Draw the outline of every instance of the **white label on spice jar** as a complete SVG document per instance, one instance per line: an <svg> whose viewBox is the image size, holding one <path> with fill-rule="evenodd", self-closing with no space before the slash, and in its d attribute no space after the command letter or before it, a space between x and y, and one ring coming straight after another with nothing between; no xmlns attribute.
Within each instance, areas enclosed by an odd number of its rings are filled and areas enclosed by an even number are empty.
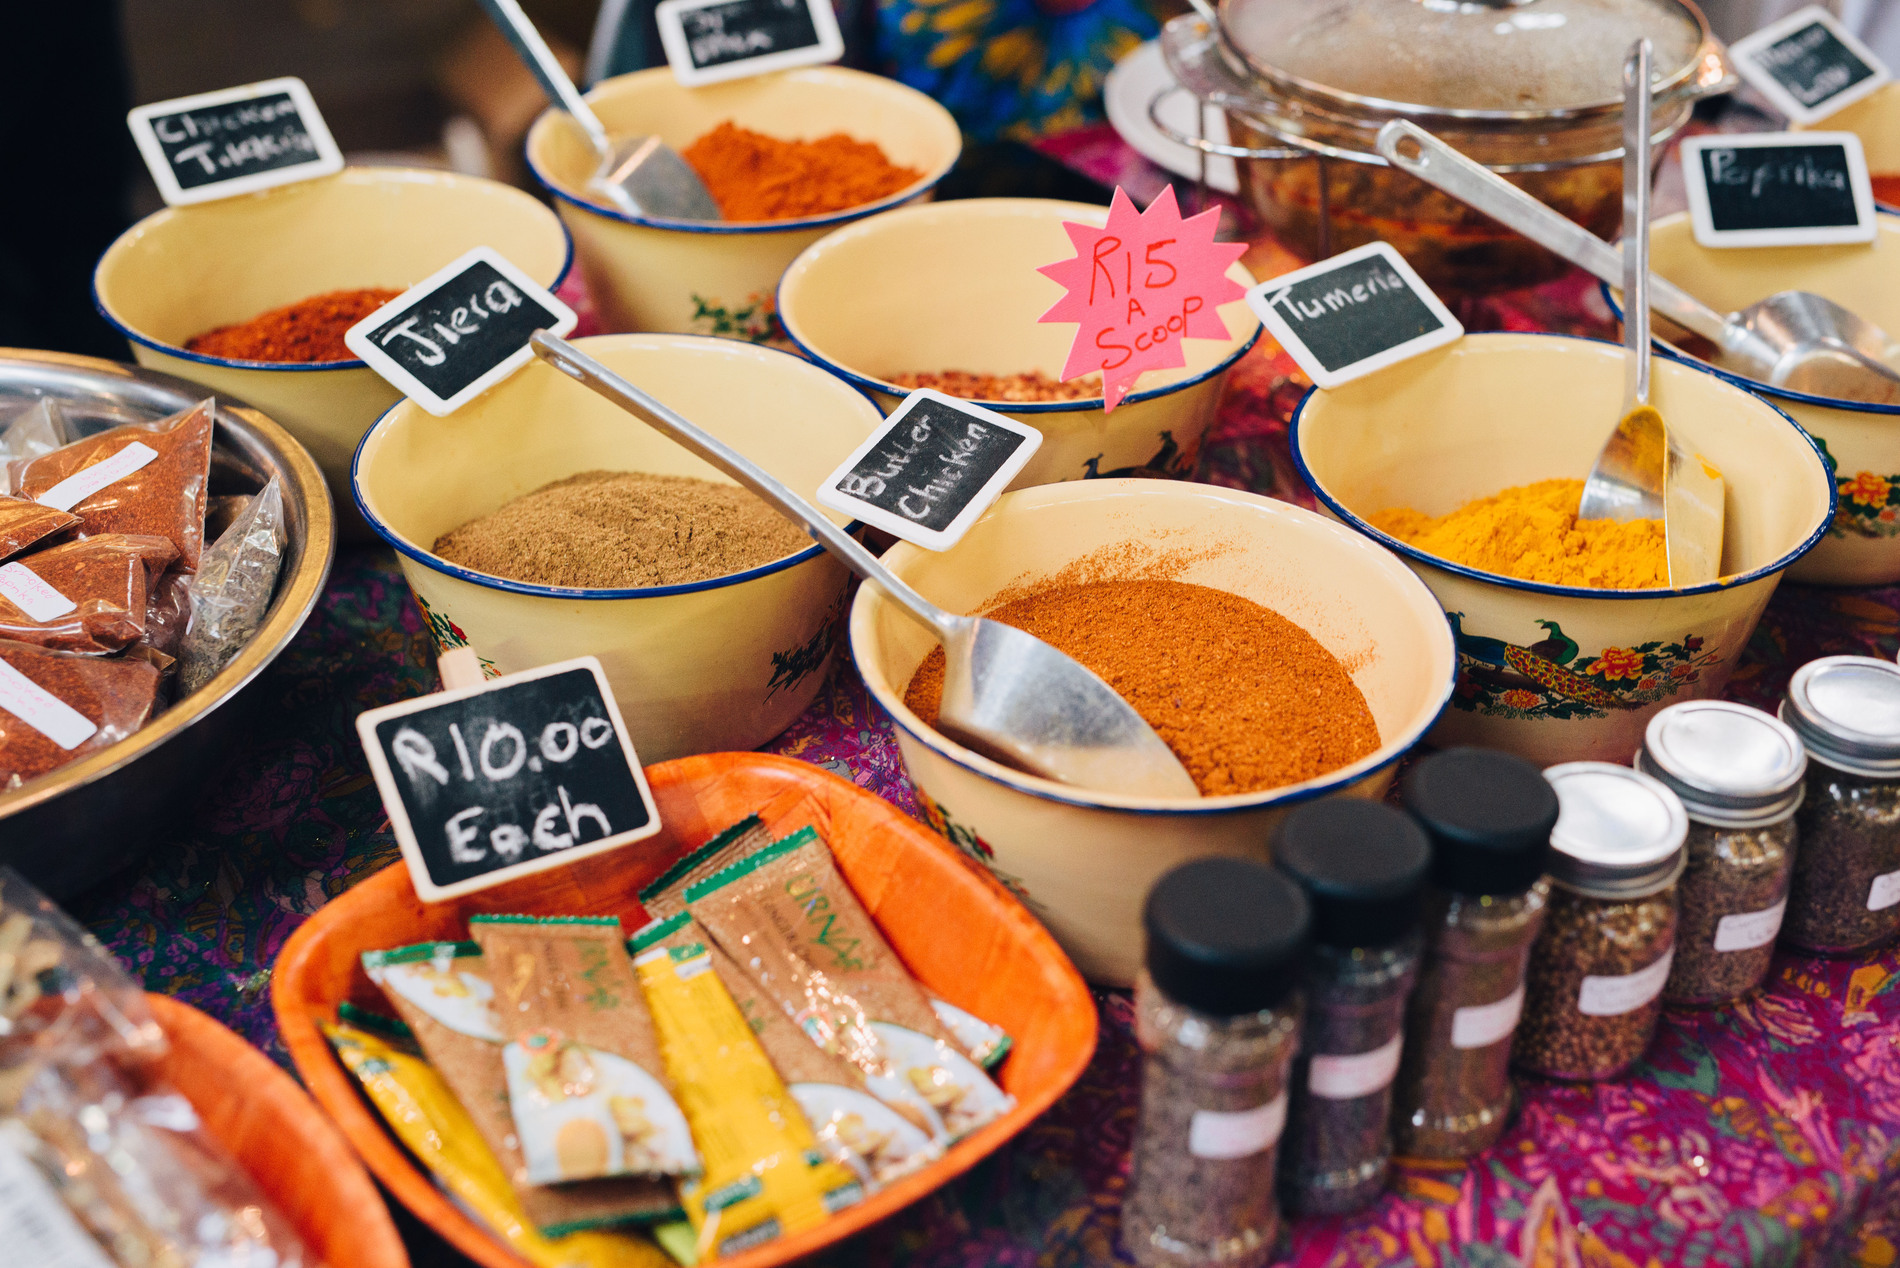
<svg viewBox="0 0 1900 1268"><path fill-rule="evenodd" d="M1757 912L1732 914L1721 918L1715 931L1714 950L1719 953L1752 949L1771 943L1779 932L1787 903L1785 898L1771 907Z"/></svg>
<svg viewBox="0 0 1900 1268"><path fill-rule="evenodd" d="M36 499L40 504L62 511L70 511L75 505L113 483L137 471L158 457L157 451L141 442L133 441L109 457L82 470L55 484Z"/></svg>
<svg viewBox="0 0 1900 1268"><path fill-rule="evenodd" d="M1313 1055L1309 1066L1308 1089L1312 1095L1331 1100L1349 1100L1373 1094L1387 1087L1395 1077L1400 1061L1403 1034L1395 1034L1389 1042L1372 1051L1350 1055Z"/></svg>
<svg viewBox="0 0 1900 1268"><path fill-rule="evenodd" d="M1588 1016L1617 1016L1631 1012L1649 1003L1659 995L1668 977L1673 958L1673 946L1648 967L1626 975L1612 976L1587 975L1582 980L1578 1001L1579 1011Z"/></svg>
<svg viewBox="0 0 1900 1268"><path fill-rule="evenodd" d="M112 1268L113 1263L79 1224L39 1171L5 1136L0 1136L0 1242L9 1248L9 1263L31 1264L38 1268Z"/></svg>
<svg viewBox="0 0 1900 1268"><path fill-rule="evenodd" d="M85 717L45 690L7 663L0 661L0 708L36 729L65 751L75 748L96 733L97 727Z"/></svg>
<svg viewBox="0 0 1900 1268"><path fill-rule="evenodd" d="M1461 1007L1454 1012L1451 1038L1452 1046L1457 1049L1475 1049L1487 1047L1509 1037L1518 1023L1523 1007L1524 989L1521 984L1511 995L1487 1005Z"/></svg>
<svg viewBox="0 0 1900 1268"><path fill-rule="evenodd" d="M0 567L0 594L17 606L36 622L45 623L76 610L76 604L42 579L22 563L12 562Z"/></svg>
<svg viewBox="0 0 1900 1268"><path fill-rule="evenodd" d="M1287 1094L1283 1091L1274 1100L1249 1110L1239 1111L1221 1111L1199 1110L1193 1114L1190 1124L1189 1150L1193 1156L1214 1159L1236 1159L1251 1156L1269 1149L1278 1141L1285 1123L1288 1103Z"/></svg>
<svg viewBox="0 0 1900 1268"><path fill-rule="evenodd" d="M1867 902L1868 909L1878 911L1900 903L1900 870L1877 876L1872 880Z"/></svg>

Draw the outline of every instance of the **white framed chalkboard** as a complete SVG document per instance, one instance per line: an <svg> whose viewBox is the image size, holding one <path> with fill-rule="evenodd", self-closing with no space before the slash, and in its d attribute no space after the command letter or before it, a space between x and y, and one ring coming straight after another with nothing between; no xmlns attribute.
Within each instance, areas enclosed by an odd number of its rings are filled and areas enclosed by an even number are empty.
<svg viewBox="0 0 1900 1268"><path fill-rule="evenodd" d="M1811 5L1759 29L1729 47L1730 58L1739 73L1791 121L1803 125L1815 123L1883 86L1892 76L1877 56L1824 8Z"/></svg>
<svg viewBox="0 0 1900 1268"><path fill-rule="evenodd" d="M1463 327L1391 244L1378 241L1255 285L1246 294L1247 304L1311 380L1320 388L1333 388L1462 337Z"/></svg>
<svg viewBox="0 0 1900 1268"><path fill-rule="evenodd" d="M836 61L844 55L844 41L829 0L661 0L654 13L669 65L682 85L699 86L788 68Z"/></svg>
<svg viewBox="0 0 1900 1268"><path fill-rule="evenodd" d="M344 159L303 81L293 76L135 107L127 114L128 127L167 205L183 205L210 201L339 172Z"/></svg>
<svg viewBox="0 0 1900 1268"><path fill-rule="evenodd" d="M598 660L590 655L364 712L357 718L358 733L419 897L427 903L447 899L646 839L660 830L658 810Z"/></svg>
<svg viewBox="0 0 1900 1268"><path fill-rule="evenodd" d="M1712 248L1871 243L1878 233L1874 196L1860 137L1848 132L1793 132L1699 136L1682 143L1682 168L1694 233L1697 243Z"/></svg>

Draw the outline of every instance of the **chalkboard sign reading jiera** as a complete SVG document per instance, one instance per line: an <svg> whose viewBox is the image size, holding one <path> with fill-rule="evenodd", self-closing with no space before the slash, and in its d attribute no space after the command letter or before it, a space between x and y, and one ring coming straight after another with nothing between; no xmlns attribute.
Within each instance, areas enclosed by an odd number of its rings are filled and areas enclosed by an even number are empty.
<svg viewBox="0 0 1900 1268"><path fill-rule="evenodd" d="M945 550L959 540L1020 472L1042 443L1041 432L999 413L927 388L909 394L879 429L821 484L817 501L928 549Z"/></svg>
<svg viewBox="0 0 1900 1268"><path fill-rule="evenodd" d="M1391 245L1377 242L1256 285L1246 293L1248 305L1316 386L1330 389L1463 336L1463 327Z"/></svg>
<svg viewBox="0 0 1900 1268"><path fill-rule="evenodd" d="M564 336L577 326L577 314L490 247L479 247L463 255L356 324L345 335L345 344L383 377L431 414L442 416L452 412L523 366L533 356L528 342L535 331L545 329Z"/></svg>
<svg viewBox="0 0 1900 1268"><path fill-rule="evenodd" d="M1703 246L1713 248L1867 243L1879 233L1871 182L1860 138L1846 132L1802 132L1696 137L1682 144L1682 164L1695 238Z"/></svg>
<svg viewBox="0 0 1900 1268"><path fill-rule="evenodd" d="M198 203L335 173L344 167L344 159L304 83L293 76L136 107L127 114L128 125L165 202L170 205Z"/></svg>
<svg viewBox="0 0 1900 1268"><path fill-rule="evenodd" d="M1764 27L1730 46L1730 56L1740 74L1794 123L1812 124L1871 93L1892 78L1877 56L1824 9L1812 5Z"/></svg>
<svg viewBox="0 0 1900 1268"><path fill-rule="evenodd" d="M597 659L584 657L366 712L358 717L358 732L419 897L436 902L643 839L661 827L651 794Z"/></svg>
<svg viewBox="0 0 1900 1268"><path fill-rule="evenodd" d="M793 67L832 62L843 56L844 42L829 0L663 0L654 12L669 65L681 84L696 86Z"/></svg>

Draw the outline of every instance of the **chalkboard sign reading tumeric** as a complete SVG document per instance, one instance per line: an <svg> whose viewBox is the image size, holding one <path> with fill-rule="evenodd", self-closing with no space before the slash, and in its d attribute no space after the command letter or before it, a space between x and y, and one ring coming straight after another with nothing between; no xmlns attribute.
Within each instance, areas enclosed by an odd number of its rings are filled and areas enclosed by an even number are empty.
<svg viewBox="0 0 1900 1268"><path fill-rule="evenodd" d="M1041 432L999 413L927 388L912 392L876 432L821 484L817 501L928 549L943 550L956 543L1013 480L1041 444Z"/></svg>
<svg viewBox="0 0 1900 1268"><path fill-rule="evenodd" d="M829 0L663 0L654 12L669 65L681 84L696 86L798 66L832 62L843 56L844 42Z"/></svg>
<svg viewBox="0 0 1900 1268"><path fill-rule="evenodd" d="M1696 242L1709 248L1871 243L1878 232L1871 182L1860 139L1844 131L1697 136L1682 146L1682 165Z"/></svg>
<svg viewBox="0 0 1900 1268"><path fill-rule="evenodd" d="M584 657L365 712L358 719L358 732L419 897L436 902L643 839L660 830L659 814L597 659Z"/></svg>
<svg viewBox="0 0 1900 1268"><path fill-rule="evenodd" d="M1249 306L1317 387L1332 388L1461 337L1463 328L1392 246L1377 242L1253 286L1245 295Z"/></svg>
<svg viewBox="0 0 1900 1268"><path fill-rule="evenodd" d="M1730 46L1730 57L1741 75L1794 123L1809 125L1872 93L1892 78L1877 56L1823 8L1810 6L1764 27Z"/></svg>
<svg viewBox="0 0 1900 1268"><path fill-rule="evenodd" d="M127 121L139 150L167 204L180 205L209 201L340 172L345 162L302 80L288 77L141 106L129 111Z"/></svg>

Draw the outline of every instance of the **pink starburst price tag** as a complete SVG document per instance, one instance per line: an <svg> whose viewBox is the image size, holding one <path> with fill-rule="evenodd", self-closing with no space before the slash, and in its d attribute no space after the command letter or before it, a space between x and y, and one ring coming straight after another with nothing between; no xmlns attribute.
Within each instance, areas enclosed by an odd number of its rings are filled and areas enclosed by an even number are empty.
<svg viewBox="0 0 1900 1268"><path fill-rule="evenodd" d="M1166 187L1144 213L1118 186L1104 227L1065 221L1063 225L1078 254L1037 270L1065 287L1067 294L1040 317L1041 322L1078 322L1078 330L1061 374L1064 381L1098 370L1104 375L1105 408L1111 410L1125 398L1143 372L1185 367L1185 338L1225 340L1232 336L1217 308L1244 295L1244 286L1225 275L1247 245L1214 241L1220 213L1214 208L1183 220L1172 186Z"/></svg>

